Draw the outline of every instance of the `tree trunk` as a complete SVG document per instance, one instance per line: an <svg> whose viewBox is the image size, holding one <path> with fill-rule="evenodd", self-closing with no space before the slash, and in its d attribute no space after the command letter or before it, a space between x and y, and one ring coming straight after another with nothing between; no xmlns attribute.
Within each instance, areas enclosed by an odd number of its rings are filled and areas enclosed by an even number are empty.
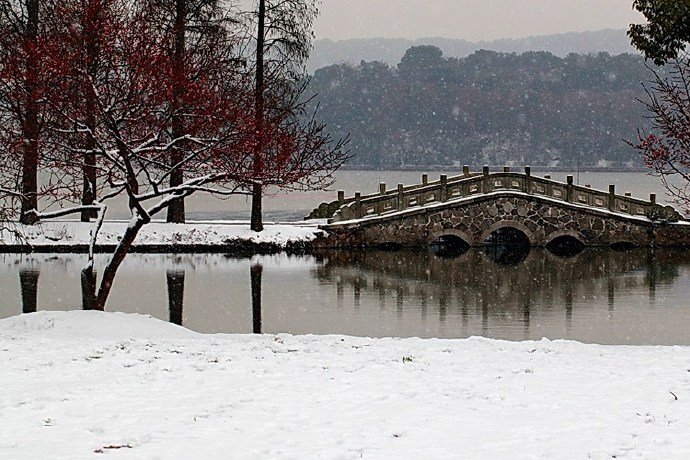
<svg viewBox="0 0 690 460"><path fill-rule="evenodd" d="M265 21L266 11L265 0L259 0L257 40L256 59L255 113L256 135L256 149L254 155L253 171L255 182L252 191L251 230L258 232L263 231L262 204L263 186L260 182L264 168L263 161L263 136L264 114L264 59L265 37Z"/></svg>
<svg viewBox="0 0 690 460"><path fill-rule="evenodd" d="M86 115L85 120L88 127L95 134L96 124L96 97L93 87L98 76L98 69L99 49L96 35L86 35L87 59L87 71L89 78L85 82L85 107ZM95 153L96 143L94 135L88 133L85 145L87 153L84 154L83 175L83 185L82 204L87 206L93 204L97 197L96 166L96 157ZM81 222L87 222L97 217L97 211L93 210L86 210L81 212ZM95 30L94 24L86 28L90 30ZM91 18L92 21L96 22L98 18ZM94 14L100 14L100 10Z"/></svg>
<svg viewBox="0 0 690 460"><path fill-rule="evenodd" d="M105 269L104 273L94 305L95 310L104 311L106 302L111 290L117 271L124 260L137 236L142 227L146 224L146 220L140 216L133 217L122 239L118 245L110 261Z"/></svg>
<svg viewBox="0 0 690 460"><path fill-rule="evenodd" d="M250 226L252 231L259 232L263 231L262 202L263 188L261 184L254 184L252 188L252 196L251 219Z"/></svg>
<svg viewBox="0 0 690 460"><path fill-rule="evenodd" d="M187 9L186 0L175 0L174 48L173 53L173 72L172 107L173 111L172 118L172 136L174 140L185 135L183 115L184 98L186 94L186 67L185 63L186 35L186 19ZM170 175L170 187L180 186L184 181L183 168L175 166L184 160L184 151L179 143L171 150L170 163L173 169ZM167 213L167 223L185 223L185 207L184 198L175 199L169 206Z"/></svg>
<svg viewBox="0 0 690 460"><path fill-rule="evenodd" d="M24 120L22 126L22 135L24 142L21 191L23 195L21 205L21 214L20 219L21 223L31 225L37 223L38 217L30 211L37 211L38 171L38 138L39 134L38 89L38 58L36 50L38 40L39 0L26 0L27 18L27 30L25 38L26 64L25 89L26 94Z"/></svg>

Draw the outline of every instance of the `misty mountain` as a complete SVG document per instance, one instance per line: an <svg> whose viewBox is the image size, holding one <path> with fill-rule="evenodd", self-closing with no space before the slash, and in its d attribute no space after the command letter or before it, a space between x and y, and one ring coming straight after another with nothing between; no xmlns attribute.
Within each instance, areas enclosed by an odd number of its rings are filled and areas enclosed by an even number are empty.
<svg viewBox="0 0 690 460"><path fill-rule="evenodd" d="M599 31L538 36L519 39L504 39L492 41L474 42L459 39L427 38L414 40L401 38L397 39L376 38L372 39L354 39L335 41L327 39L317 40L307 68L311 74L317 69L338 63L347 63L358 64L362 61L382 61L390 65L396 65L411 46L432 45L441 49L446 57L466 57L478 50L484 49L493 51L521 53L531 51L545 51L564 58L570 53L584 54L604 52L614 55L625 53L638 53L630 44L625 31L609 29Z"/></svg>
<svg viewBox="0 0 690 460"><path fill-rule="evenodd" d="M608 167L622 170L642 167L638 154L623 140L636 140L638 128L646 127L644 106L636 101L646 97L641 83L653 77L640 55L599 53L556 56L548 52L532 51L519 54L480 50L465 58L445 57L439 48L432 46L417 46L409 49L397 65L362 61L358 65L336 64L316 70L306 93L318 95L313 103L318 104L319 115L335 139L350 135L351 165L380 169L437 165L527 164L556 167Z"/></svg>

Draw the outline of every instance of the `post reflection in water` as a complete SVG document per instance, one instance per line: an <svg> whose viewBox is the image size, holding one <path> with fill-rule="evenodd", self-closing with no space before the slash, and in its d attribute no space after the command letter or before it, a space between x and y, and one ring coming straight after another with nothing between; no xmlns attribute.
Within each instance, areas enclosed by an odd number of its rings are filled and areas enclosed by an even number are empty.
<svg viewBox="0 0 690 460"><path fill-rule="evenodd" d="M38 269L32 268L22 268L19 272L20 285L22 304L22 313L32 313L36 312L38 308L37 304L39 272Z"/></svg>
<svg viewBox="0 0 690 460"><path fill-rule="evenodd" d="M262 326L262 285L263 265L259 263L251 264L250 271L251 297L252 301L252 312L253 334L262 334L263 327Z"/></svg>
<svg viewBox="0 0 690 460"><path fill-rule="evenodd" d="M185 270L183 269L167 269L166 273L169 313L169 321L174 324L183 325L184 298Z"/></svg>

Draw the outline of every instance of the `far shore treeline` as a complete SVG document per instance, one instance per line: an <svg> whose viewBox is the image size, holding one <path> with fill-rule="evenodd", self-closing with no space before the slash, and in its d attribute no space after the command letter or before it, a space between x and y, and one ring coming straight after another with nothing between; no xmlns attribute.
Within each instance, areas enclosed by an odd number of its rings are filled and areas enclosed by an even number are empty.
<svg viewBox="0 0 690 460"><path fill-rule="evenodd" d="M614 56L604 53L587 55L571 54L562 58L547 52L503 53L481 50L465 58L445 58L439 48L432 46L411 47L396 68L382 62L362 62L358 65L338 64L319 69L313 75L308 93L318 95L319 114L336 138L350 134L352 157L348 166L379 168L406 168L436 165L527 164L560 168L594 167L624 170L645 168L641 158L625 141L637 139L637 130L646 128L645 109L637 100L646 98L643 84L654 77L641 56L626 54Z"/></svg>

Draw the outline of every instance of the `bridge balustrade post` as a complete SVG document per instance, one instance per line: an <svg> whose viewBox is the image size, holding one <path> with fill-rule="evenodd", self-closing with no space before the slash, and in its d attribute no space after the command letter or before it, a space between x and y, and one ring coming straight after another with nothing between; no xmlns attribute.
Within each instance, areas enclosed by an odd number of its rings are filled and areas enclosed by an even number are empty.
<svg viewBox="0 0 690 460"><path fill-rule="evenodd" d="M397 189L397 211L401 211L405 209L404 194L404 185L402 184L398 184Z"/></svg>
<svg viewBox="0 0 690 460"><path fill-rule="evenodd" d="M483 170L482 193L487 193L491 191L492 189L490 182L490 170L488 165L483 165Z"/></svg>
<svg viewBox="0 0 690 460"><path fill-rule="evenodd" d="M524 191L529 194L533 193L532 189L531 166L527 166L523 169L525 169L525 174L526 178L525 183L525 189Z"/></svg>
<svg viewBox="0 0 690 460"><path fill-rule="evenodd" d="M464 165L463 168L463 176L465 177L469 177L470 175L470 170L469 165Z"/></svg>
<svg viewBox="0 0 690 460"><path fill-rule="evenodd" d="M448 176L446 175L441 175L440 178L440 193L439 200L442 202L446 202L448 199L448 185L447 187Z"/></svg>
<svg viewBox="0 0 690 460"><path fill-rule="evenodd" d="M376 210L377 214L381 214L385 211L383 202L380 202L376 204ZM379 192L381 196L387 195L386 194L386 187L387 189L386 183L380 183L379 186Z"/></svg>
<svg viewBox="0 0 690 460"><path fill-rule="evenodd" d="M429 185L428 184L428 174L424 173L426 174L422 174L422 184L425 186Z"/></svg>
<svg viewBox="0 0 690 460"><path fill-rule="evenodd" d="M339 206L343 206L345 202L345 193L343 190L339 190L338 193L338 202Z"/></svg>
<svg viewBox="0 0 690 460"><path fill-rule="evenodd" d="M508 166L504 166L503 171L505 173L509 173L510 171L510 167Z"/></svg>
<svg viewBox="0 0 690 460"><path fill-rule="evenodd" d="M574 177L572 175L568 175L567 178L566 198L566 202L571 203L574 201L574 189L573 185L574 181Z"/></svg>
<svg viewBox="0 0 690 460"><path fill-rule="evenodd" d="M657 200L657 195L655 193L651 193L653 194L650 194L650 201L652 204L656 204Z"/></svg>
<svg viewBox="0 0 690 460"><path fill-rule="evenodd" d="M625 192L625 196L628 197L632 197L632 193L630 192Z"/></svg>
<svg viewBox="0 0 690 460"><path fill-rule="evenodd" d="M355 215L358 219L359 218L363 217L362 213L361 194L360 192L355 192Z"/></svg>
<svg viewBox="0 0 690 460"><path fill-rule="evenodd" d="M611 212L616 210L615 203L616 199L615 194L615 189L616 189L615 185L611 184L612 185L609 185L608 208Z"/></svg>
<svg viewBox="0 0 690 460"><path fill-rule="evenodd" d="M548 180L549 182L545 185L545 191L547 196L553 196L553 183L549 181L551 181L553 176L549 175L543 175L544 179Z"/></svg>

